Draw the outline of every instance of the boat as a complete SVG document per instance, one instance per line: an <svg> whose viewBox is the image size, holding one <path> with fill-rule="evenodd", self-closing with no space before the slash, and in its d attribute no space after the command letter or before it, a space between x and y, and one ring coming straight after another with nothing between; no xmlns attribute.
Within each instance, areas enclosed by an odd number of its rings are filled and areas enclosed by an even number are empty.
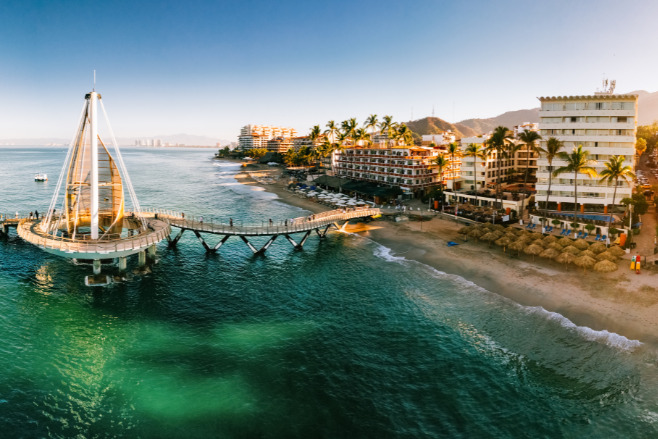
<svg viewBox="0 0 658 439"><path fill-rule="evenodd" d="M35 174L35 181L39 182L43 182L48 180L48 177L46 173L39 173Z"/></svg>

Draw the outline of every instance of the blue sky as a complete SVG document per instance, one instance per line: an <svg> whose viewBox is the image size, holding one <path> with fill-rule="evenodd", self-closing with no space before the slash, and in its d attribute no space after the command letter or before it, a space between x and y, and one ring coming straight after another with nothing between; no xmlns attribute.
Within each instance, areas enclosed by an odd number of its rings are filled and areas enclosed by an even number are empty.
<svg viewBox="0 0 658 439"><path fill-rule="evenodd" d="M235 140L241 126L249 123L291 126L305 134L313 124L355 117L361 122L370 114L391 115L399 122L434 115L453 122L473 117L491 117L506 111L538 106L537 96L593 93L604 77L617 80L617 91L658 90L658 34L655 29L658 2L630 0L624 2L603 0L505 1L378 0L358 1L185 1L1 0L0 5L0 138L72 137L85 93L92 88L92 70L97 70L97 90L101 92L117 137L150 136L186 133Z"/></svg>

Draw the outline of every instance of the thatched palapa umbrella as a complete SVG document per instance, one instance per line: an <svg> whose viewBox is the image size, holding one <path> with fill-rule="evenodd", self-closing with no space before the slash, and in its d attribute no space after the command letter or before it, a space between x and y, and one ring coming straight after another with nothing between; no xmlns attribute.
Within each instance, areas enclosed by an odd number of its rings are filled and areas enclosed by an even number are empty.
<svg viewBox="0 0 658 439"><path fill-rule="evenodd" d="M574 264L584 269L591 268L596 264L596 260L594 258L587 256L579 256L581 257L577 257L574 261Z"/></svg>
<svg viewBox="0 0 658 439"><path fill-rule="evenodd" d="M495 241L496 245L504 247L503 248L504 253L505 251L507 246L509 246L512 242L508 237L504 236Z"/></svg>
<svg viewBox="0 0 658 439"><path fill-rule="evenodd" d="M606 252L599 253L596 257L596 259L600 261L607 260L613 262L617 262L618 258L614 253L609 251L604 251Z"/></svg>
<svg viewBox="0 0 658 439"><path fill-rule="evenodd" d="M497 237L495 233L490 232L485 234L480 237L480 240L488 242L490 247L492 241L493 242L498 239L498 235Z"/></svg>
<svg viewBox="0 0 658 439"><path fill-rule="evenodd" d="M535 256L540 254L544 249L540 246L539 245L531 244L524 249L524 253L528 254L533 256L533 262Z"/></svg>
<svg viewBox="0 0 658 439"><path fill-rule="evenodd" d="M605 273L607 273L615 271L618 269L618 265L615 263L608 260L602 260L594 265L593 269L598 272Z"/></svg>
<svg viewBox="0 0 658 439"><path fill-rule="evenodd" d="M580 250L574 246L573 245L569 245L571 246L564 247L562 251L563 253L566 252L571 254L575 256L580 254Z"/></svg>
<svg viewBox="0 0 658 439"><path fill-rule="evenodd" d="M472 229L473 231L473 227L469 226L464 226L457 232L460 234L465 235L469 234Z"/></svg>
<svg viewBox="0 0 658 439"><path fill-rule="evenodd" d="M555 242L559 239L555 236L553 235L549 235L542 239L545 244L550 244Z"/></svg>
<svg viewBox="0 0 658 439"><path fill-rule="evenodd" d="M574 262L576 258L577 257L572 254L567 252L562 252L556 259L557 262L565 265L570 264Z"/></svg>
<svg viewBox="0 0 658 439"><path fill-rule="evenodd" d="M547 248L551 248L557 250L558 252L562 252L563 248L559 243L560 242L553 242L549 244L548 244Z"/></svg>
<svg viewBox="0 0 658 439"><path fill-rule="evenodd" d="M566 247L571 245L575 242L571 239L566 237L562 237L564 238L560 239L557 241L562 247Z"/></svg>
<svg viewBox="0 0 658 439"><path fill-rule="evenodd" d="M532 241L533 246L534 245L537 245L543 248L545 245L544 241L540 238Z"/></svg>
<svg viewBox="0 0 658 439"><path fill-rule="evenodd" d="M584 250L579 254L580 257L584 256L588 256L594 259L596 259L596 254L590 250L588 249Z"/></svg>
<svg viewBox="0 0 658 439"><path fill-rule="evenodd" d="M508 247L509 249L517 252L517 255L526 247L526 243L522 240L518 240L516 241L511 243Z"/></svg>
<svg viewBox="0 0 658 439"><path fill-rule="evenodd" d="M607 248L605 244L600 242L596 242L592 244L591 244L589 248L589 250L590 250L597 254L604 252L606 249Z"/></svg>
<svg viewBox="0 0 658 439"><path fill-rule="evenodd" d="M609 248L608 251L615 255L615 256L620 257L624 256L626 253L620 246L614 245Z"/></svg>
<svg viewBox="0 0 658 439"><path fill-rule="evenodd" d="M580 250L585 250L589 248L589 244L586 240L582 239L577 239L573 244L574 246Z"/></svg>
<svg viewBox="0 0 658 439"><path fill-rule="evenodd" d="M547 249L541 252L539 256L543 258L549 259L553 259L557 258L560 254L559 251L553 248L547 248Z"/></svg>
<svg viewBox="0 0 658 439"><path fill-rule="evenodd" d="M475 228L469 232L468 235L469 236L478 239L485 233L480 230L481 229Z"/></svg>

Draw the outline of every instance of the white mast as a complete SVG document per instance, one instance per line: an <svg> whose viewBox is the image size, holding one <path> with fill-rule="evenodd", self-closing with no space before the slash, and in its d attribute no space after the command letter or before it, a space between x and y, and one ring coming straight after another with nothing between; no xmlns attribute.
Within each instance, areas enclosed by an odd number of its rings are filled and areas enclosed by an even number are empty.
<svg viewBox="0 0 658 439"><path fill-rule="evenodd" d="M97 123L97 103L98 95L94 90L90 94L90 120L91 130L90 129L91 143L91 222L90 226L92 239L98 239L99 235L99 207L98 190L99 186L98 181L98 146Z"/></svg>

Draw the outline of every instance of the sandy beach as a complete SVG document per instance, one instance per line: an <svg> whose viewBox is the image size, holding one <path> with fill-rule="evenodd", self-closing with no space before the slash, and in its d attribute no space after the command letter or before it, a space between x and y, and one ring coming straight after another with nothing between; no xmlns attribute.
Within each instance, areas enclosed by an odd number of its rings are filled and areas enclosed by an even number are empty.
<svg viewBox="0 0 658 439"><path fill-rule="evenodd" d="M626 260L620 260L618 271L603 274L571 266L567 268L557 263L525 255L518 256L513 252L504 252L498 247L471 239L464 241L458 231L462 225L436 217L428 221L406 221L396 222L384 219L364 224L351 225L346 230L367 237L391 249L393 255L423 263L443 272L460 276L492 292L525 306L540 306L547 310L561 314L577 325L610 332L658 346L658 278L655 266L646 266L639 276L630 270ZM287 182L280 177L281 168L261 165L251 165L235 176L241 183L258 185L277 195L281 201L316 213L329 209L325 206L300 197L286 190ZM447 241L456 241L459 245L448 248Z"/></svg>

